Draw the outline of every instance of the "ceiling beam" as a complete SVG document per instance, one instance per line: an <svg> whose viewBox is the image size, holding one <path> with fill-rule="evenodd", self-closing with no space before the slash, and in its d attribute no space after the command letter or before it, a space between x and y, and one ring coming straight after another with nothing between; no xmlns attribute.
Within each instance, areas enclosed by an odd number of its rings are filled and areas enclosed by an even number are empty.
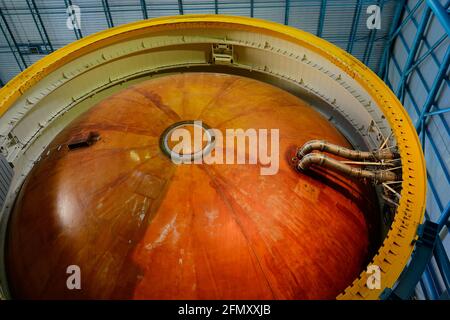
<svg viewBox="0 0 450 320"><path fill-rule="evenodd" d="M179 14L183 15L184 13L183 4L182 0L178 0L178 2Z"/></svg>
<svg viewBox="0 0 450 320"><path fill-rule="evenodd" d="M147 10L146 1L144 0L140 0L141 8L143 16L144 19L148 19L148 15Z"/></svg>
<svg viewBox="0 0 450 320"><path fill-rule="evenodd" d="M111 11L109 5L108 0L102 0L102 3L104 11L108 26L110 28L114 27L114 23L112 18Z"/></svg>
<svg viewBox="0 0 450 320"><path fill-rule="evenodd" d="M0 25L1 30L8 44L11 51L14 56L17 63L21 71L27 68L28 66L21 52L13 33L5 17L1 8L0 9L0 17L3 22L4 26L5 24L6 32L5 30L1 24ZM13 44L12 46L11 43L9 39L8 40L8 35L11 40ZM15 51L19 56L19 58L17 58Z"/></svg>
<svg viewBox="0 0 450 320"><path fill-rule="evenodd" d="M29 9L33 19L37 28L42 41L45 45L47 50L53 53L54 49L50 40L44 24L41 17L37 6L35 2L35 0L26 0Z"/></svg>

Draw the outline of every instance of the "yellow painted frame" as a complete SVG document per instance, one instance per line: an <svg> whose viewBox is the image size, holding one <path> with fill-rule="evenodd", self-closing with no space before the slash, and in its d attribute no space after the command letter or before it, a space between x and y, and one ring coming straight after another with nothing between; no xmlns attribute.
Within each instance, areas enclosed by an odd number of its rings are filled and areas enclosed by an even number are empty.
<svg viewBox="0 0 450 320"><path fill-rule="evenodd" d="M337 299L377 299L384 288L390 288L394 285L408 261L414 248L414 242L417 238L417 227L422 222L425 208L426 186L426 178L425 161L416 131L406 111L393 93L376 74L358 60L343 50L309 33L287 26L252 18L217 15L184 15L146 20L132 23L103 31L81 39L58 50L40 60L15 77L0 90L0 117L6 112L23 93L53 71L67 63L89 52L123 40L154 32L177 28L225 28L237 30L245 30L269 35L283 39L314 51L330 61L356 80L370 95L381 109L392 129L398 145L402 161L403 175L401 198L392 226L372 263L379 266L382 270L381 289L370 289L366 286L367 275L364 271Z"/></svg>

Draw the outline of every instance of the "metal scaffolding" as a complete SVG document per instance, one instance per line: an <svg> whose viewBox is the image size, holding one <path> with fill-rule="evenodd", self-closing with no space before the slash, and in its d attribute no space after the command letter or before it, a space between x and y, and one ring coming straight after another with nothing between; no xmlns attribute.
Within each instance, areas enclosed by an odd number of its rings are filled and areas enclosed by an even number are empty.
<svg viewBox="0 0 450 320"><path fill-rule="evenodd" d="M447 146L436 139L443 139L449 141L450 134L448 117L450 109L448 105L450 49L449 45L450 27L450 20L448 12L450 1L443 5L438 0L420 0L411 8L406 2L403 7L403 18L396 21L396 27L391 30L388 46L385 53L385 63L382 67L384 80L392 88L412 117L426 156L428 167L427 171L429 198L426 211L426 220L437 222L439 235L436 239L432 258L426 267L418 287L419 294L428 299L448 299L450 290L450 265L448 257L448 244L447 251L442 243L448 241L447 230L442 230L449 227L450 203L449 193L438 192L440 188L448 189L450 180ZM414 35L412 43L408 44L407 38L404 32L409 27ZM442 30L439 34L437 25L432 25L433 21L438 22ZM430 66L425 63L434 64L434 72L430 75ZM399 54L399 47L407 54ZM419 88L423 88L423 95L418 92ZM431 38L436 39L430 44ZM429 165L434 162L436 166ZM437 204L432 207L431 203Z"/></svg>

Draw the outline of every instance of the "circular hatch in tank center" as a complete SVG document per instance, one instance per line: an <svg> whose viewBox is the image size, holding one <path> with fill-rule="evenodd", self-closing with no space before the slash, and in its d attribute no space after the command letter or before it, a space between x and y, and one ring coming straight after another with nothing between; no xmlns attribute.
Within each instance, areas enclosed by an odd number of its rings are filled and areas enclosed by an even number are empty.
<svg viewBox="0 0 450 320"><path fill-rule="evenodd" d="M160 147L163 152L175 162L183 163L184 162L189 162L196 159L199 159L209 154L213 148L215 143L215 136L211 128L200 120L185 120L173 124L166 129L162 134L160 138Z"/></svg>

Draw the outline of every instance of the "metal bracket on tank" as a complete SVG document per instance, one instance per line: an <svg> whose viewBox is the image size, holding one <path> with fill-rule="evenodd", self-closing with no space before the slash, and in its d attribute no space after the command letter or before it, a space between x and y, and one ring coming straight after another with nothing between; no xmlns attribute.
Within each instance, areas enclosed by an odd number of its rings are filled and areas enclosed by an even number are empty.
<svg viewBox="0 0 450 320"><path fill-rule="evenodd" d="M233 45L229 44L223 44L217 43L219 44L213 44L212 47L212 63L217 64L232 64L234 61L234 54Z"/></svg>
<svg viewBox="0 0 450 320"><path fill-rule="evenodd" d="M438 234L438 224L427 220L423 224L419 225L417 232L418 238L415 242L415 249L411 257L409 265L404 269L399 278L397 284L394 289L386 288L380 295L380 300L407 300L411 298L414 292L415 288L431 258Z"/></svg>

